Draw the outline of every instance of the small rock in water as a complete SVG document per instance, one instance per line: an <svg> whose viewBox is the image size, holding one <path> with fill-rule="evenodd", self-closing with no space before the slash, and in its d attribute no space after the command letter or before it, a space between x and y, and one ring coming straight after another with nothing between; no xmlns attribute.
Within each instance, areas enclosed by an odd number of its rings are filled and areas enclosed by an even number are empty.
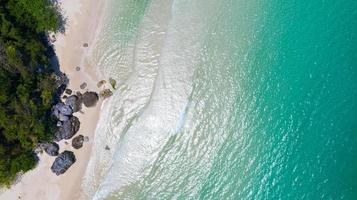
<svg viewBox="0 0 357 200"><path fill-rule="evenodd" d="M100 96L105 99L106 98L107 98L113 95L113 93L110 89L106 89L100 92Z"/></svg>
<svg viewBox="0 0 357 200"><path fill-rule="evenodd" d="M56 127L58 127L62 126L62 122L60 121L58 121L56 125L58 126Z"/></svg>
<svg viewBox="0 0 357 200"><path fill-rule="evenodd" d="M73 152L69 151L65 150L67 151L62 152L55 160L51 167L51 171L57 175L58 176L66 172L70 167L72 165L76 162L76 160L75 156Z"/></svg>
<svg viewBox="0 0 357 200"><path fill-rule="evenodd" d="M88 43L84 43L83 46L84 47L88 47L89 46Z"/></svg>
<svg viewBox="0 0 357 200"><path fill-rule="evenodd" d="M105 83L106 85L106 81L104 80L102 80L98 82L97 85L98 88L102 87Z"/></svg>
<svg viewBox="0 0 357 200"><path fill-rule="evenodd" d="M77 71L80 71L81 68L78 66L74 69Z"/></svg>
<svg viewBox="0 0 357 200"><path fill-rule="evenodd" d="M107 145L106 144L105 150L110 150L109 146Z"/></svg>
<svg viewBox="0 0 357 200"><path fill-rule="evenodd" d="M115 88L116 90L116 80L115 80L111 78L109 78L109 82L114 90Z"/></svg>
<svg viewBox="0 0 357 200"><path fill-rule="evenodd" d="M68 95L71 95L72 94L72 90L70 89L65 89L65 93Z"/></svg>
<svg viewBox="0 0 357 200"><path fill-rule="evenodd" d="M95 92L88 92L88 91L83 94L82 99L83 104L87 107L91 107L96 105L96 104L99 99L98 94Z"/></svg>
<svg viewBox="0 0 357 200"><path fill-rule="evenodd" d="M81 89L85 89L87 87L87 83L85 82L83 82L80 86Z"/></svg>
<svg viewBox="0 0 357 200"><path fill-rule="evenodd" d="M78 149L82 147L83 145L84 140L84 136L83 135L79 135L75 137L72 139L72 147L76 149Z"/></svg>

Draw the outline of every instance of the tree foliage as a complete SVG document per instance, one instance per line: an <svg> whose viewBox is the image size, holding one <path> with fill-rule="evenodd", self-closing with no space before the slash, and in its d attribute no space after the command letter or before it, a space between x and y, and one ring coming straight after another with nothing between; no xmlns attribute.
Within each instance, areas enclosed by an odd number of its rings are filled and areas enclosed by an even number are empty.
<svg viewBox="0 0 357 200"><path fill-rule="evenodd" d="M56 89L55 83L49 67L52 48L48 43L46 35L49 31L54 32L58 30L60 21L59 19L60 15L55 4L48 0L0 0L0 185L10 185L19 172L25 172L33 168L37 161L33 151L39 141L47 141L52 137L55 126L55 122L50 115L50 111Z"/></svg>

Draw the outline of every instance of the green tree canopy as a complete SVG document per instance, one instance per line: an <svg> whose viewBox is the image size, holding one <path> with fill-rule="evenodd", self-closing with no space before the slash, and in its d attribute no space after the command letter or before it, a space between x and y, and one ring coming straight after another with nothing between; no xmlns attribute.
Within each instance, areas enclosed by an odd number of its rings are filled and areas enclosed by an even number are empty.
<svg viewBox="0 0 357 200"><path fill-rule="evenodd" d="M50 110L53 103L56 92L56 86L49 65L52 48L48 41L46 36L48 32L56 32L60 24L60 16L56 5L47 0L0 0L0 186L6 185L9 186L16 177L19 172L25 172L31 169L36 165L37 159L33 152L38 142L50 140L56 127L55 122L50 115Z"/></svg>

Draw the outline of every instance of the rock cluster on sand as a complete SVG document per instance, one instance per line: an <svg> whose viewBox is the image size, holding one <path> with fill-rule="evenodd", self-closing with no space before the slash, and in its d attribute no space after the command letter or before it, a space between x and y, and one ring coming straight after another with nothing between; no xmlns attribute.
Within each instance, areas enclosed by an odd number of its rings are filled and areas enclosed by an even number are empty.
<svg viewBox="0 0 357 200"><path fill-rule="evenodd" d="M57 175L57 176L62 174L66 172L71 165L76 162L76 159L74 153L70 151L65 151L58 155L58 156L55 160L51 167L51 171Z"/></svg>
<svg viewBox="0 0 357 200"><path fill-rule="evenodd" d="M84 136L83 135L79 135L75 137L72 139L72 147L76 149L78 149L82 147L83 145L84 140Z"/></svg>
<svg viewBox="0 0 357 200"><path fill-rule="evenodd" d="M113 95L113 93L111 89L108 88L111 88L107 85L105 84L107 83L106 80L102 80L98 82L97 85L98 88L103 88L99 93L99 94L101 98L105 99ZM112 89L116 90L117 88L116 89L117 81L115 79L111 78L109 78L109 83ZM103 86L104 84L104 88Z"/></svg>
<svg viewBox="0 0 357 200"><path fill-rule="evenodd" d="M66 97L65 102L60 102L53 106L52 113L58 120L57 124L58 130L55 132L54 141L58 142L64 139L67 140L73 137L72 142L72 146L74 149L78 149L82 147L84 142L90 140L82 135L74 137L74 135L78 132L80 127L80 123L79 119L72 114L79 111L82 109L82 103L87 107L95 106L99 98L98 94L95 92L90 92L88 91L82 94L82 93L78 91L72 95L73 91L69 89L64 89L62 91L71 96ZM39 146L50 156L57 156L57 157L51 167L51 171L57 175L60 175L66 172L68 169L76 160L74 153L70 151L65 151L59 154L59 145L54 142L50 143L44 143ZM85 85L81 84L81 88L85 88L87 85L85 82Z"/></svg>

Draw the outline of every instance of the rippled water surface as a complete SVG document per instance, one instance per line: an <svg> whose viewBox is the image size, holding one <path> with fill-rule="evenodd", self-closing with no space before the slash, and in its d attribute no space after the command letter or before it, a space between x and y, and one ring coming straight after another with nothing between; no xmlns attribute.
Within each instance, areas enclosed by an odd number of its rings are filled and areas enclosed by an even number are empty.
<svg viewBox="0 0 357 200"><path fill-rule="evenodd" d="M85 188L85 197L92 199L357 199L357 8L357 2L352 0L333 1L329 0L294 1L264 0L239 0L108 0L102 28L93 55L93 61L104 76L117 78L120 86L112 98L105 103L96 133L95 144L84 182ZM110 151L103 149L108 144Z"/></svg>

